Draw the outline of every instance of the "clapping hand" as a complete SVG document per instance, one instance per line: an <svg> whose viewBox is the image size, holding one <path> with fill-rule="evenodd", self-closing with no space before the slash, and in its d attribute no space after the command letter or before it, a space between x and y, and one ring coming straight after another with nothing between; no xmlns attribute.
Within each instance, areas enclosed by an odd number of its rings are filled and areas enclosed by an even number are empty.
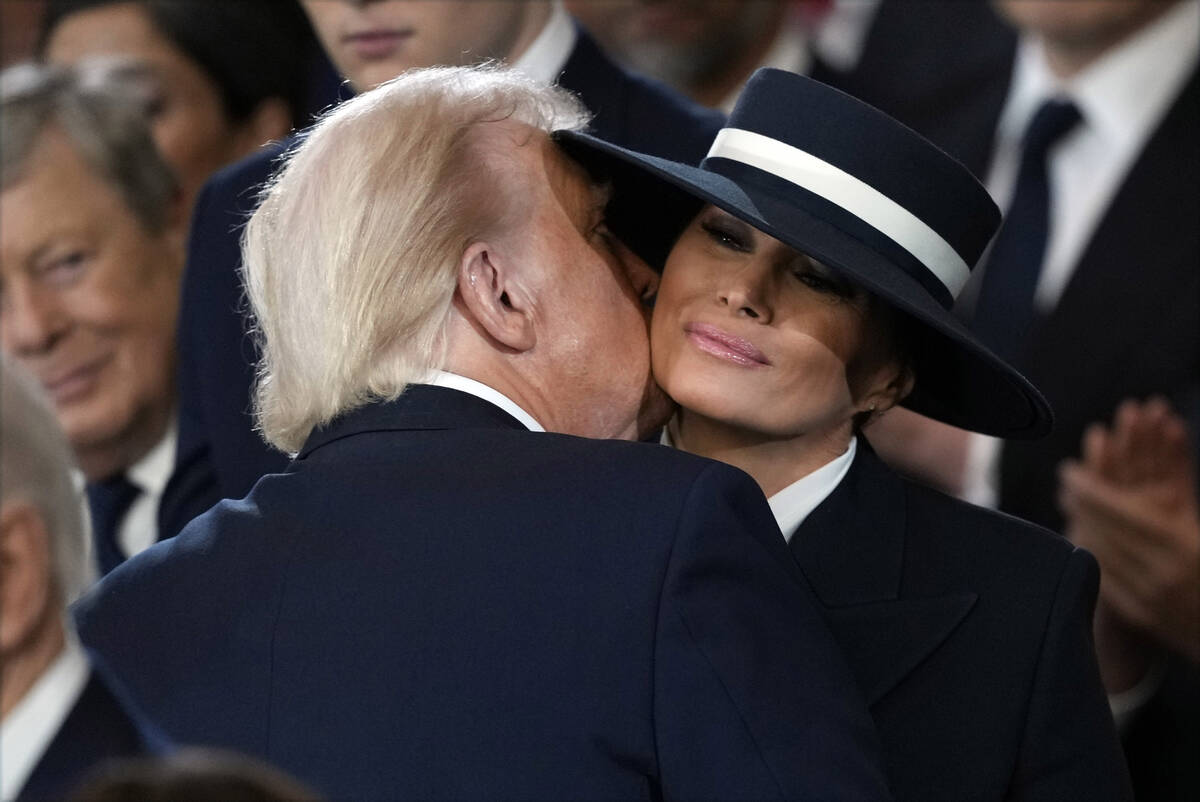
<svg viewBox="0 0 1200 802"><path fill-rule="evenodd" d="M1102 570L1098 622L1111 615L1119 628L1123 626L1200 664L1200 503L1197 498L1196 460L1185 424L1161 398L1145 402L1125 401L1118 409L1111 428L1096 423L1085 432L1081 460L1065 462L1060 470L1060 503L1067 518L1066 535L1075 543L1093 552ZM1097 631L1098 646L1103 634Z"/></svg>

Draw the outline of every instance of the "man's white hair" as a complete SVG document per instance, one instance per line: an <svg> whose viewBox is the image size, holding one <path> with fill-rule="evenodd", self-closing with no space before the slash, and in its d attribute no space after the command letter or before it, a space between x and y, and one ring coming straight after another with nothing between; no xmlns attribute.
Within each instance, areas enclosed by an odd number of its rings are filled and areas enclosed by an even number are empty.
<svg viewBox="0 0 1200 802"><path fill-rule="evenodd" d="M84 591L92 579L82 495L72 476L74 464L72 453L54 412L36 379L10 357L0 353L0 506L19 501L27 502L38 510L49 532L53 577L63 609Z"/></svg>
<svg viewBox="0 0 1200 802"><path fill-rule="evenodd" d="M442 363L443 336L462 253L474 240L520 220L520 176L504 176L505 158L485 137L489 125L512 120L546 132L582 127L588 119L582 104L565 90L538 84L514 71L487 66L413 70L337 106L317 123L264 190L261 203L246 227L243 240L244 277L262 357L255 395L255 413L260 430L270 443L286 452L297 452L313 429L368 401L396 398L406 386Z"/></svg>

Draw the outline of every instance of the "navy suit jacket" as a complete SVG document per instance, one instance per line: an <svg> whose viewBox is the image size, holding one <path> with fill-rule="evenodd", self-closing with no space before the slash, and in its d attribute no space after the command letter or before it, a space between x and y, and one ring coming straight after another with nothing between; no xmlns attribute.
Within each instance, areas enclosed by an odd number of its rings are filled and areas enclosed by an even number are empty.
<svg viewBox="0 0 1200 802"><path fill-rule="evenodd" d="M252 428L250 393L257 355L254 343L246 333L246 306L239 274L241 229L256 205L256 194L293 140L276 145L217 173L205 186L196 201L183 286L178 339L180 351L180 416L175 485L168 489L165 504L195 515L220 498L241 498L261 475L284 469L288 457L268 447ZM564 67L558 84L576 93L595 115L589 130L623 146L674 159L699 163L723 122L723 115L697 106L661 84L628 72L607 58L586 32L579 28L576 46ZM172 517L180 526L163 528L163 537L173 534L190 518Z"/></svg>
<svg viewBox="0 0 1200 802"><path fill-rule="evenodd" d="M1098 588L1098 569L1093 557L1049 532L1010 517L966 504L897 477L864 443L843 483L801 524L790 547L818 596L827 619L868 700L882 740L889 784L898 800L1108 800L1132 798L1128 776L1098 672L1091 636L1091 617Z"/></svg>
<svg viewBox="0 0 1200 802"><path fill-rule="evenodd" d="M81 695L27 779L17 797L20 802L60 799L75 788L93 769L106 760L159 754L168 750L168 742L127 703L120 700L110 685L94 667Z"/></svg>
<svg viewBox="0 0 1200 802"><path fill-rule="evenodd" d="M756 485L736 469L659 446L529 432L496 406L455 390L414 385L395 402L368 405L313 433L288 473L264 476L243 501L223 501L175 537L158 544L108 575L77 608L81 638L108 660L150 715L179 742L221 745L261 756L336 798L604 798L878 798L886 795L874 731L864 704Z"/></svg>

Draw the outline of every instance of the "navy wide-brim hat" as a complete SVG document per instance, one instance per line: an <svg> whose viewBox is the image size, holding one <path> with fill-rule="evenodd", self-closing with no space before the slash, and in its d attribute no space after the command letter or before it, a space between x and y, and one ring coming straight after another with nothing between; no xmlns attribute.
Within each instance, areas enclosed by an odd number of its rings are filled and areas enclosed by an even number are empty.
<svg viewBox="0 0 1200 802"><path fill-rule="evenodd" d="M919 135L883 113L827 85L783 70L759 69L747 84L728 120L699 168L635 152L579 132L561 131L553 135L569 155L614 185L608 223L642 257L660 270L676 238L704 203L711 203L846 276L909 317L915 385L904 406L952 425L996 436L1031 439L1048 434L1053 420L1048 403L1029 381L978 341L950 310L999 224L1001 215L986 191L967 169Z"/></svg>

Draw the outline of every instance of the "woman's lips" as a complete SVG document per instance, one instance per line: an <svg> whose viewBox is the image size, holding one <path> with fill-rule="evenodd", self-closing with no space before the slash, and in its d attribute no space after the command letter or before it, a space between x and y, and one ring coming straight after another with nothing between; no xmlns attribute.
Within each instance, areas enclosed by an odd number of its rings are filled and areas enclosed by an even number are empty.
<svg viewBox="0 0 1200 802"><path fill-rule="evenodd" d="M691 323L684 327L688 338L698 349L713 356L724 359L743 366L752 367L769 366L770 362L764 353L749 341L731 334L715 326L702 323Z"/></svg>
<svg viewBox="0 0 1200 802"><path fill-rule="evenodd" d="M386 58L392 56L413 33L409 30L372 30L346 35L343 39L358 57L365 60L374 60Z"/></svg>

